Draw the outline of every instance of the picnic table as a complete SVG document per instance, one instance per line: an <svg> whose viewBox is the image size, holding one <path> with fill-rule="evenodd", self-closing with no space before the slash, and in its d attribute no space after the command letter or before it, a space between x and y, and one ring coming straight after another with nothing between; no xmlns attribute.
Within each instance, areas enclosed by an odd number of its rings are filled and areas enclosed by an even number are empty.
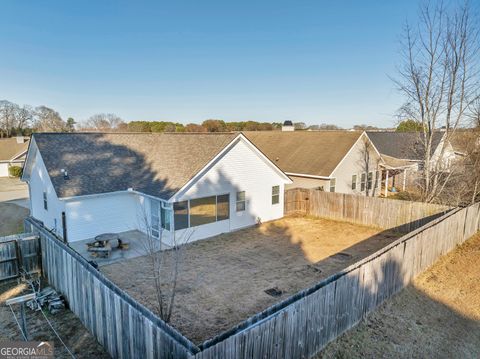
<svg viewBox="0 0 480 359"><path fill-rule="evenodd" d="M122 241L117 233L105 233L96 236L94 241L87 243L87 249L91 254L93 256L106 258L110 256L112 249L111 241L117 241L117 245L116 248L121 249L128 249L128 242Z"/></svg>

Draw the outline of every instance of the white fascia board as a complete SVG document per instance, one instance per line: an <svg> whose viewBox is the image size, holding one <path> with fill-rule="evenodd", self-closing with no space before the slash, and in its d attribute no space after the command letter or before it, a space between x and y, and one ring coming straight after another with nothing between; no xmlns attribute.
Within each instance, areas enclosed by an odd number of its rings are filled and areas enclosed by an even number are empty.
<svg viewBox="0 0 480 359"><path fill-rule="evenodd" d="M72 201L91 198L98 198L121 194L130 193L143 196L149 198L163 202L168 203L168 201L155 196L149 195L139 191L133 190L127 190L129 189L125 190L109 192L93 194L74 196L65 197L59 198L59 200L67 202Z"/></svg>
<svg viewBox="0 0 480 359"><path fill-rule="evenodd" d="M325 180L330 180L331 178L332 177L324 176L312 175L299 173L285 172L286 174L290 176L301 177L316 179Z"/></svg>

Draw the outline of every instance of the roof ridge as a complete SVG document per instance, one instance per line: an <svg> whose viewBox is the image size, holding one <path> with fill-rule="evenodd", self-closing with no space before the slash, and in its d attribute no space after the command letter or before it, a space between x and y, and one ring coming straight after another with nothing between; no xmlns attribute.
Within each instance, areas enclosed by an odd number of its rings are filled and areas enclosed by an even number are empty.
<svg viewBox="0 0 480 359"><path fill-rule="evenodd" d="M81 131L83 132L36 132L32 135L88 135L97 134L120 135L134 135L132 134L139 135L227 135L225 134L232 135L239 133L233 131L229 132L106 132L98 131L87 132Z"/></svg>

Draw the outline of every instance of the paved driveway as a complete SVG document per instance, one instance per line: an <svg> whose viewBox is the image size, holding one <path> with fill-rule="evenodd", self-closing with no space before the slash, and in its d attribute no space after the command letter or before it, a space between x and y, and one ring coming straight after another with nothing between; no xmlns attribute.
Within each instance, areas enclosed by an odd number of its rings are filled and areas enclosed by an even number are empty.
<svg viewBox="0 0 480 359"><path fill-rule="evenodd" d="M11 202L24 207L28 208L28 188L26 183L22 182L18 179L10 178L5 178L1 177L0 180L0 202Z"/></svg>

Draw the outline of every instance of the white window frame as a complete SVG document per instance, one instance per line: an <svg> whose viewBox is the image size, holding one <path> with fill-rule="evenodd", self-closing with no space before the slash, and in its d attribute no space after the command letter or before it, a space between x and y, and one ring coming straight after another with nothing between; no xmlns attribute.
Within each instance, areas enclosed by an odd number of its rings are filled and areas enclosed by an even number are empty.
<svg viewBox="0 0 480 359"><path fill-rule="evenodd" d="M330 178L329 185L329 192L335 192L336 188L336 178ZM332 180L333 182L333 187L332 185ZM333 191L332 189L333 188Z"/></svg>
<svg viewBox="0 0 480 359"><path fill-rule="evenodd" d="M367 189L369 190L373 189L373 179L374 179L373 175L373 171L369 171L371 172L368 172L367 177Z"/></svg>
<svg viewBox="0 0 480 359"><path fill-rule="evenodd" d="M367 184L367 175L364 171L363 173L361 173L360 187L360 191L363 192L365 191Z"/></svg>
<svg viewBox="0 0 480 359"><path fill-rule="evenodd" d="M246 211L246 192L244 191L239 191L237 192L236 193L236 212L242 212ZM243 203L243 209L238 210L238 205L239 203ZM238 197L238 195L241 193L243 193L243 200L239 200Z"/></svg>
<svg viewBox="0 0 480 359"><path fill-rule="evenodd" d="M272 194L271 199L272 203L270 204L274 205L278 205L280 202L280 186L278 185L274 186L272 186ZM276 193L275 194L274 189L278 189L278 192ZM276 200L278 201L274 203L274 198L278 199Z"/></svg>

